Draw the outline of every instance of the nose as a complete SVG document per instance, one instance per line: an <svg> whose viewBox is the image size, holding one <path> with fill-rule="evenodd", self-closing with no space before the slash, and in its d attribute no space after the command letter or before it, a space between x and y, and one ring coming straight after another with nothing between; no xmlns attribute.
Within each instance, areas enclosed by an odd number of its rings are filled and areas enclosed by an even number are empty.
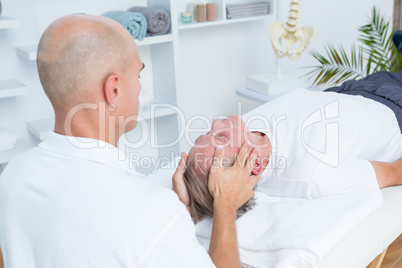
<svg viewBox="0 0 402 268"><path fill-rule="evenodd" d="M212 125L211 130L216 130L222 128L226 127L225 126L224 122L222 120L218 119L214 119Z"/></svg>

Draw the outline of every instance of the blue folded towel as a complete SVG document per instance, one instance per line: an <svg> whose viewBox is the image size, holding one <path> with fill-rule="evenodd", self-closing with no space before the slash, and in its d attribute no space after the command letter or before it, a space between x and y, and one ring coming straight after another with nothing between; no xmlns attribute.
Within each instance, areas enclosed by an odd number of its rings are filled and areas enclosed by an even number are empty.
<svg viewBox="0 0 402 268"><path fill-rule="evenodd" d="M118 22L129 31L129 33L134 37L132 38L137 39L141 40L145 38L147 30L147 21L143 14L123 11L110 11L103 14L103 16L104 16L114 20Z"/></svg>
<svg viewBox="0 0 402 268"><path fill-rule="evenodd" d="M126 11L140 13L144 15L147 20L148 26L148 31L147 36L150 36L166 34L169 30L170 28L171 20L170 15L166 11L162 9L145 7L134 6L130 8Z"/></svg>

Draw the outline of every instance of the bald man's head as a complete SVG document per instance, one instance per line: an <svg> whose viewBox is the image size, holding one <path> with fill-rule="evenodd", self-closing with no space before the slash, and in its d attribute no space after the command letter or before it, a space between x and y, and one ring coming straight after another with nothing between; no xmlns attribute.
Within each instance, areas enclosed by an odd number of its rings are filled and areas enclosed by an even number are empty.
<svg viewBox="0 0 402 268"><path fill-rule="evenodd" d="M105 17L77 14L64 17L57 20L48 27L40 40L37 59L38 71L41 82L44 89L55 109L63 109L84 102L102 101L102 87L105 79L111 73L124 73L130 65L139 62L138 50L133 39L121 25L114 21Z"/></svg>

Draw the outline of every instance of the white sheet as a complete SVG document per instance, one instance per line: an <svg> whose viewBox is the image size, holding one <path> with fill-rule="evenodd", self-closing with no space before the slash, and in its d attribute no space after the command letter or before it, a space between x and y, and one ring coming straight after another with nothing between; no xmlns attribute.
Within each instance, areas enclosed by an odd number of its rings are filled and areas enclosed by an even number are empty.
<svg viewBox="0 0 402 268"><path fill-rule="evenodd" d="M383 194L384 201L381 207L360 224L348 235L330 251L318 265L319 268L356 268L365 267L379 254L397 238L402 232L402 215L401 211L402 199L402 186L396 186L387 188L381 190Z"/></svg>
<svg viewBox="0 0 402 268"><path fill-rule="evenodd" d="M330 250L359 224L382 204L382 196L380 191L366 188L350 190L341 194L312 200L293 198L270 197L264 194L256 192L257 206L236 221L237 227L239 248L242 262L248 267L275 267L298 268L317 267L319 262ZM197 235L201 244L207 248L212 227L212 219L206 219L197 224Z"/></svg>
<svg viewBox="0 0 402 268"><path fill-rule="evenodd" d="M321 253L321 255L326 255L321 261L317 260L319 268L348 268L365 267L395 239L402 231L402 213L398 213L400 210L400 204L402 204L402 186L397 187L393 187L382 190L384 197L384 202L382 206L365 220L354 228L352 228L350 233L346 232L343 240L338 243L331 246L336 246L327 254ZM156 173L146 176L144 179L150 183L171 189L172 188L171 179L175 169L175 165L173 164L166 169L159 169ZM241 250L242 255L246 254L253 259L248 261L249 263L258 258L258 252ZM272 234L269 234L268 239L272 238ZM338 227L333 230L339 232ZM314 212L313 216L320 215ZM356 206L360 203L350 205ZM179 159L175 159L175 164ZM282 253L287 253L283 249Z"/></svg>

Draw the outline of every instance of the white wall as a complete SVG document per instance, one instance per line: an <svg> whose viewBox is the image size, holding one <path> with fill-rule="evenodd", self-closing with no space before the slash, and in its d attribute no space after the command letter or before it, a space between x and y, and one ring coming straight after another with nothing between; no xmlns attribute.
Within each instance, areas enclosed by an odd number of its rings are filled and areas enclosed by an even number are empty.
<svg viewBox="0 0 402 268"><path fill-rule="evenodd" d="M178 104L183 110L187 117L198 114L202 114L212 118L217 115L237 113L236 90L245 86L246 75L274 71L274 57L269 40L268 27L274 18L259 21L186 30L180 30L179 35L180 45L179 49L180 63L177 99ZM14 45L25 45L37 43L45 27L56 18L66 14L78 12L97 14L113 9L124 9L133 5L145 5L147 0L116 0L112 1L100 0L3 0L3 14L19 18L20 28L0 30L0 80L16 77L29 86L29 94L19 97L0 99L0 127L5 127L15 132L18 136L30 139L33 144L39 142L26 131L26 122L47 117L53 114L51 107L41 88L37 74L35 62L29 62L16 56ZM393 0L304 0L302 4L300 25L312 25L316 31L316 37L309 47L321 51L325 43L342 44L347 47L357 39L357 27L365 23L373 5L377 5L389 18L392 14ZM284 69L294 69L298 67L315 64L311 57L306 52L296 64L285 59L283 63ZM145 74L143 86L152 88L150 74ZM288 1L284 1L283 19L287 17ZM147 57L147 48L142 48L142 54ZM182 143L182 150L188 149L188 145Z"/></svg>
<svg viewBox="0 0 402 268"><path fill-rule="evenodd" d="M268 31L268 25L276 19L274 18L259 21L180 31L180 71L181 77L179 82L178 104L184 111L187 117L199 114L204 114L210 118L224 114L237 114L236 101L241 99L236 96L236 90L245 87L247 75L274 71L275 65L274 54L271 47ZM316 35L309 48L322 52L324 44L330 43L343 45L348 49L352 43L357 43L357 30L359 26L365 24L374 4L391 19L393 12L393 0L339 0L335 1L323 0L302 0L299 26L310 25L316 30ZM288 59L281 60L283 72L287 70L295 70L300 67L314 65L315 61L306 51L298 62L293 62ZM283 4L283 20L287 20L289 0L285 0ZM243 112L253 107L249 102L243 102ZM184 140L181 145L183 150L191 148ZM206 124L199 123L198 127L202 127Z"/></svg>

